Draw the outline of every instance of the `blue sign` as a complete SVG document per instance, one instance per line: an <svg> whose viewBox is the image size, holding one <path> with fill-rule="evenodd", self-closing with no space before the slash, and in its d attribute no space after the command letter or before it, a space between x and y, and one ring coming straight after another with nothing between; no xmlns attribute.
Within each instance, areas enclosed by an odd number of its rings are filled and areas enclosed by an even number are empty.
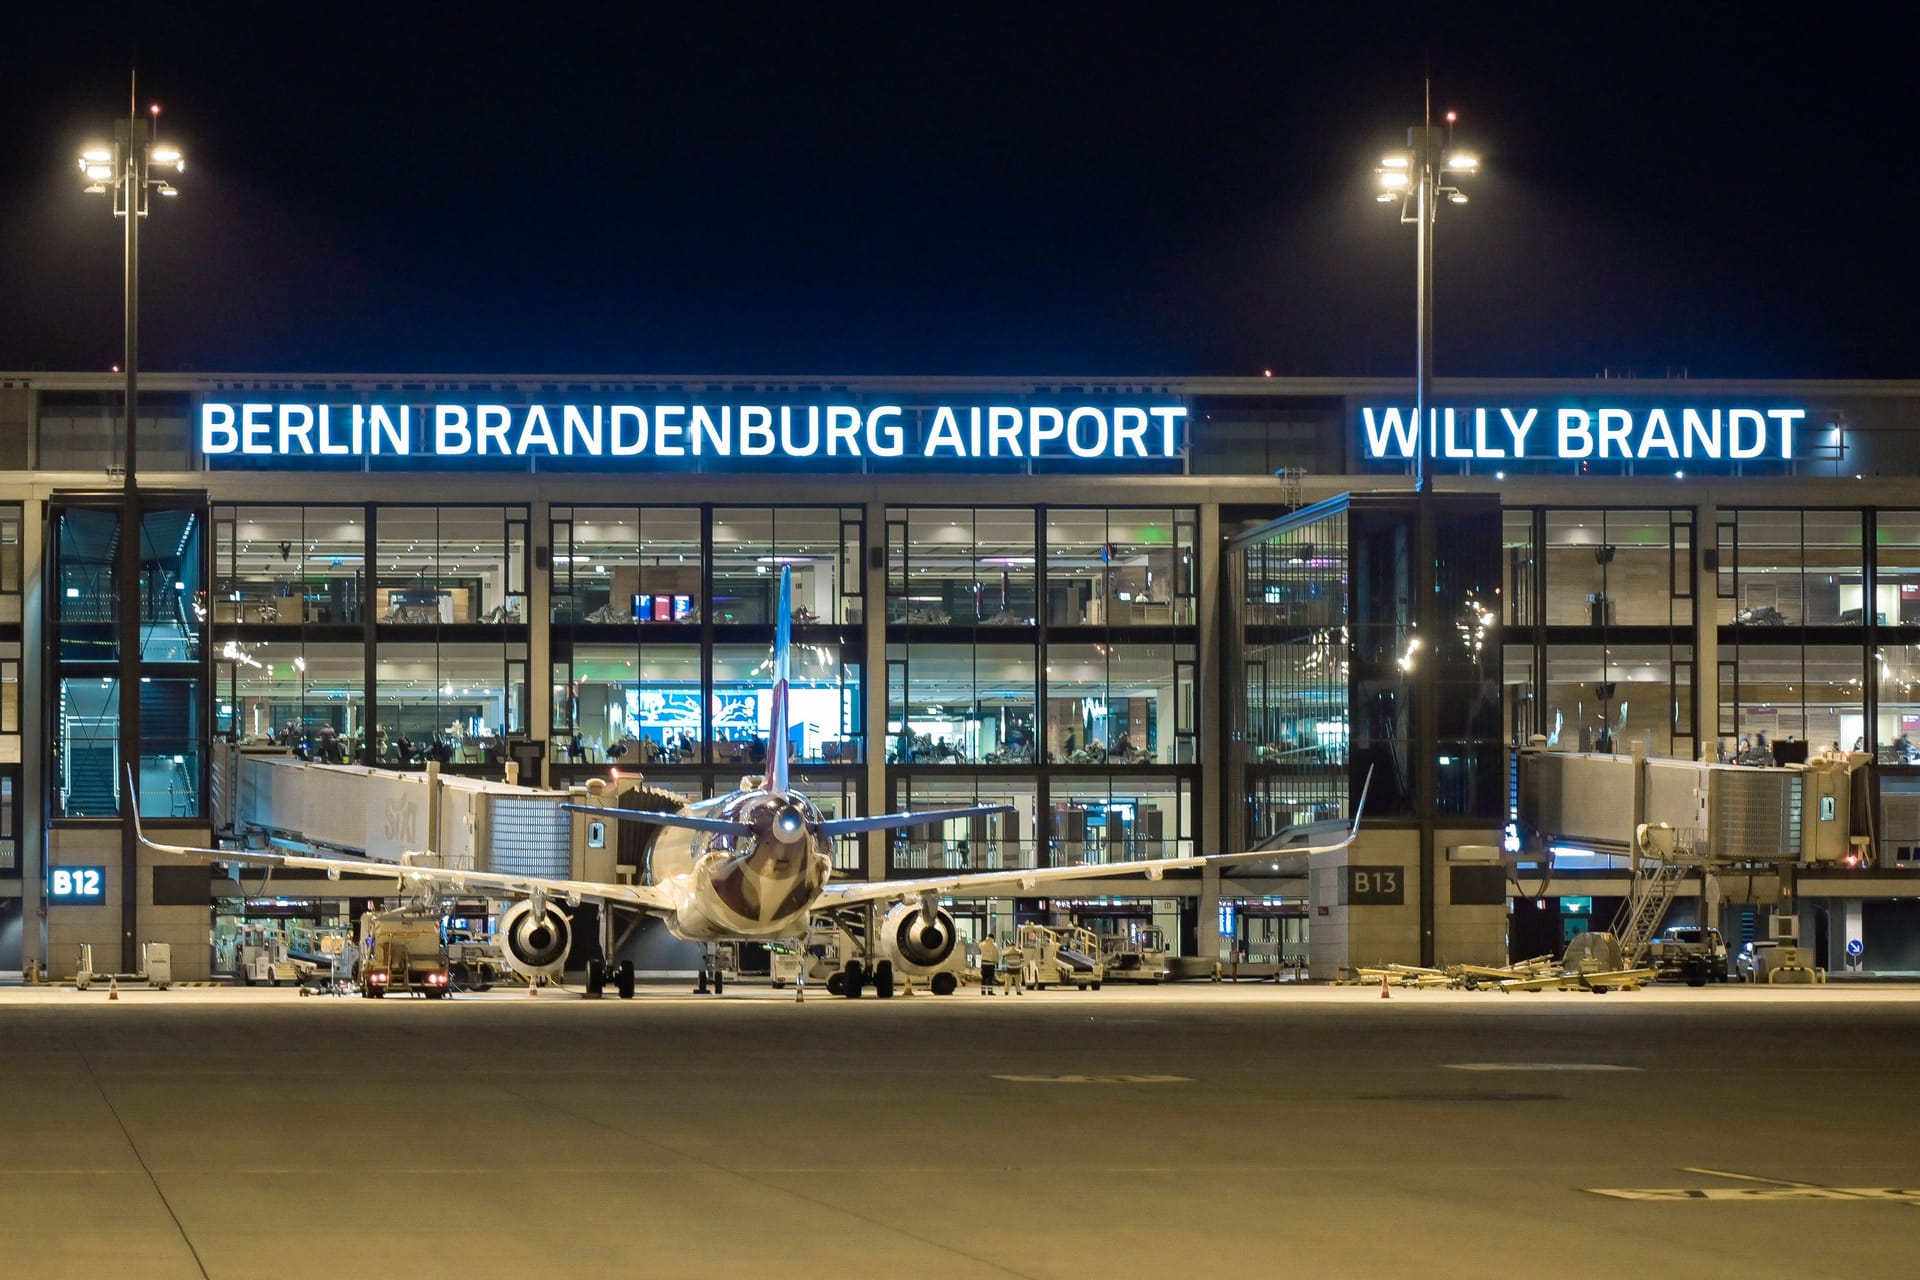
<svg viewBox="0 0 1920 1280"><path fill-rule="evenodd" d="M103 904L106 900L105 868L101 866L57 866L48 868L48 901L52 904Z"/></svg>
<svg viewBox="0 0 1920 1280"><path fill-rule="evenodd" d="M1862 940L1857 938L1847 940L1846 947L1846 952L1849 956L1858 957L1862 955L1864 950L1864 945Z"/></svg>
<svg viewBox="0 0 1920 1280"><path fill-rule="evenodd" d="M701 403L330 403L278 400L246 402L206 401L199 406L197 442L206 458L289 463L401 458L458 460L569 459L582 465L610 462L627 465L700 458L780 461L917 458L937 462L1055 458L1126 460L1179 458L1188 408L1178 404L943 404L909 407L901 405Z"/></svg>
<svg viewBox="0 0 1920 1280"><path fill-rule="evenodd" d="M1455 407L1430 407L1423 449L1429 458L1506 464L1549 461L1628 461L1672 465L1794 459L1796 430L1806 424L1808 413L1804 408L1755 406L1696 408L1667 406ZM1363 456L1370 460L1409 460L1421 434L1417 414L1412 408L1365 406L1359 411Z"/></svg>

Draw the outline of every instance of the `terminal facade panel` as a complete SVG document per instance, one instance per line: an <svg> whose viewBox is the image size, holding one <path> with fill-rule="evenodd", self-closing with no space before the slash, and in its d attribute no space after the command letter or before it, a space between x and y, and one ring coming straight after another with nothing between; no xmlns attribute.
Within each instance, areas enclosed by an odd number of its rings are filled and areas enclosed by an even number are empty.
<svg viewBox="0 0 1920 1280"><path fill-rule="evenodd" d="M800 786L831 815L1006 802L1014 813L844 842L837 874L874 877L1243 850L1306 823L1341 821L1371 775L1362 840L1328 865L1266 864L1150 885L1096 883L1077 900L959 904L974 931L1068 913L1106 927L1155 922L1189 955L1270 963L1310 958L1318 977L1358 962L1498 961L1605 921L1624 872L1608 853L1564 848L1518 866L1506 843L1517 746L1734 757L1760 739L1873 757L1873 865L1824 873L1792 906L1825 961L1861 939L1871 968L1920 968L1920 922L1908 877L1920 874L1920 588L1920 385L1875 383L1441 381L1431 430L1419 440L1405 382L1261 378L1073 384L1040 380L489 379L163 375L142 378L142 527L120 529L118 381L105 374L0 376L0 970L39 960L61 973L90 941L99 967L130 966L139 941L171 941L181 977L221 939L257 918L343 914L353 886L215 882L144 864L128 884L118 863L120 646L139 646L142 814L186 843L207 838L222 742L278 746L316 759L499 777L514 742L533 741L553 787L623 769L692 799L726 791L765 766L764 671L779 567L795 571L793 765ZM115 551L129 535L141 543L141 617L119 617ZM104 870L99 895L52 894L56 868ZM1757 930L1778 900L1731 904L1728 937ZM1410 449L1425 446L1437 493L1414 498Z"/></svg>

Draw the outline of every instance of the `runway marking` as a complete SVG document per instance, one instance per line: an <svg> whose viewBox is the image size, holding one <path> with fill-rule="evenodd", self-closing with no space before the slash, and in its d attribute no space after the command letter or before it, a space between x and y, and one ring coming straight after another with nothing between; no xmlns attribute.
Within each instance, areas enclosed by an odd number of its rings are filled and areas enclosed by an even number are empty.
<svg viewBox="0 0 1920 1280"><path fill-rule="evenodd" d="M1479 1072L1638 1072L1643 1068L1614 1064L1594 1063L1542 1062L1479 1062L1443 1064L1446 1069Z"/></svg>
<svg viewBox="0 0 1920 1280"><path fill-rule="evenodd" d="M1761 1184L1757 1186L1696 1188L1585 1188L1591 1194L1639 1202L1751 1202L1860 1201L1905 1204L1920 1207L1920 1188L1874 1187L1838 1187L1697 1167L1685 1167L1680 1171Z"/></svg>
<svg viewBox="0 0 1920 1280"><path fill-rule="evenodd" d="M1097 1074L1034 1075L996 1074L991 1078L1016 1083L1077 1084L1157 1084L1192 1083L1192 1078L1177 1075L1103 1073Z"/></svg>

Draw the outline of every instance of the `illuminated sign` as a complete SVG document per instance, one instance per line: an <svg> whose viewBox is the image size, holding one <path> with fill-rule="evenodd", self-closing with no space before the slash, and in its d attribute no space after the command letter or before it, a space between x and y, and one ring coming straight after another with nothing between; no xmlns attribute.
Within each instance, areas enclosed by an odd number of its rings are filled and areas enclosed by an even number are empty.
<svg viewBox="0 0 1920 1280"><path fill-rule="evenodd" d="M1795 431L1806 423L1807 411L1799 408L1556 407L1430 408L1424 451L1432 459L1494 461L1647 461L1669 464L1755 460L1781 461L1794 459ZM1420 432L1417 413L1409 408L1366 406L1359 411L1363 450L1366 459L1412 459Z"/></svg>
<svg viewBox="0 0 1920 1280"><path fill-rule="evenodd" d="M100 904L106 902L105 871L104 866L57 866L48 869L48 902L56 904Z"/></svg>
<svg viewBox="0 0 1920 1280"><path fill-rule="evenodd" d="M376 458L633 460L918 458L933 461L1067 457L1085 459L1168 459L1180 457L1188 409L1179 405L941 405L909 409L900 405L691 403L375 404L207 401L200 405L197 439L206 458L297 460Z"/></svg>

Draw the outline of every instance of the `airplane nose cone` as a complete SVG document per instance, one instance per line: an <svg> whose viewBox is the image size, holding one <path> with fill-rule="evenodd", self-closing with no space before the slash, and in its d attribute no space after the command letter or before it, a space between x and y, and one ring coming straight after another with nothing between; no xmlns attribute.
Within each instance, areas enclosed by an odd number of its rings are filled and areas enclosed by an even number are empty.
<svg viewBox="0 0 1920 1280"><path fill-rule="evenodd" d="M785 808L776 817L773 824L774 835L781 843L793 843L805 834L805 820L795 808Z"/></svg>

